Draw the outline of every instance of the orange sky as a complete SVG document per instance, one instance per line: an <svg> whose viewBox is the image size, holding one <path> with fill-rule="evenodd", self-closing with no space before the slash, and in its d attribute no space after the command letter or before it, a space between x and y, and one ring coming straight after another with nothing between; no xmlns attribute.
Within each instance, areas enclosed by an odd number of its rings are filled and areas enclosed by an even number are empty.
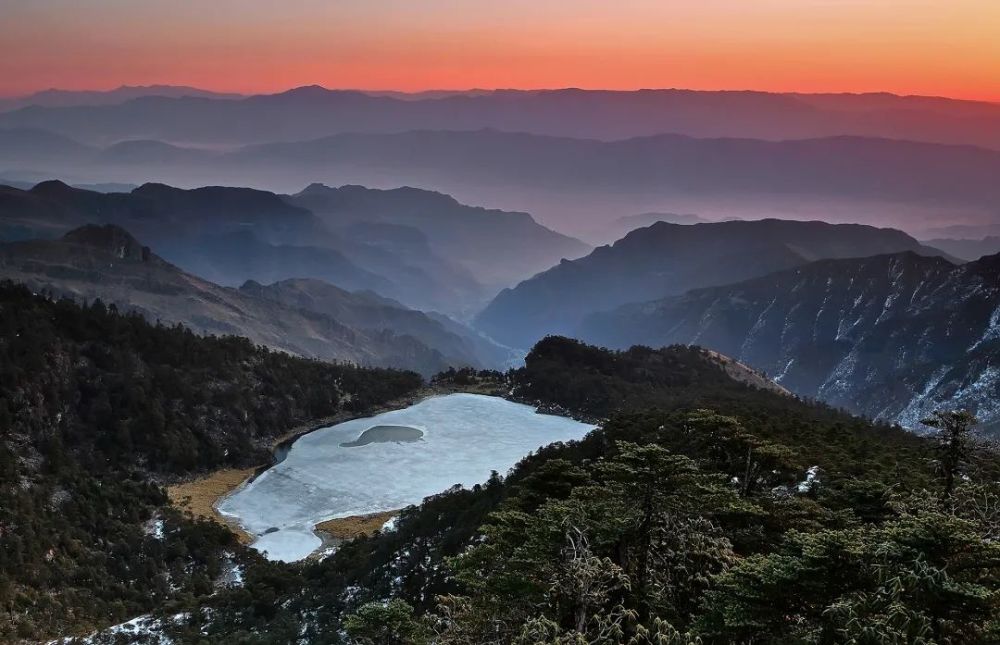
<svg viewBox="0 0 1000 645"><path fill-rule="evenodd" d="M21 94L48 87L105 89L124 84L185 84L226 91L265 92L314 83L329 87L414 90L433 88L520 87L752 89L779 91L885 91L1000 101L1000 0L503 0L39 0L0 0L0 95Z"/></svg>

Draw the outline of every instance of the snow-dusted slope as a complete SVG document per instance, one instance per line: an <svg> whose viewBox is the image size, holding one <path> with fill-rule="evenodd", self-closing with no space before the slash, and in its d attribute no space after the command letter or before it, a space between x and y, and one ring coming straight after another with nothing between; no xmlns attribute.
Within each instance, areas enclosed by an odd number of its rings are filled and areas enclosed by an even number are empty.
<svg viewBox="0 0 1000 645"><path fill-rule="evenodd" d="M958 267L943 259L903 253L859 259L822 261L734 285L693 291L680 296L620 308L612 312L593 316L585 323L582 335L588 340L609 345L692 343L714 349L765 372L797 394L818 398L862 414L919 429L921 419L937 408L967 408L977 413L987 429L1000 429L1000 256L992 256Z"/></svg>

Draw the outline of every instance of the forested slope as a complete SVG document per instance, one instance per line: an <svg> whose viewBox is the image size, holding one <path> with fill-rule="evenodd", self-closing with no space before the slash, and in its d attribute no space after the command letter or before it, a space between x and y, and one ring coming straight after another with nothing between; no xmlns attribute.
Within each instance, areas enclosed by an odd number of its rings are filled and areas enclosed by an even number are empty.
<svg viewBox="0 0 1000 645"><path fill-rule="evenodd" d="M944 414L951 441L937 442L772 391L751 388L728 377L723 367L702 350L680 347L612 353L563 338L547 338L534 348L523 369L509 374L506 385L517 397L608 421L582 441L545 447L508 473L471 490L452 490L403 511L394 530L347 544L334 556L295 572L275 565L248 578L245 588L213 596L204 618L176 631L181 640L196 639L201 630L219 642L285 642L302 637L310 642L413 643L751 643L864 642L984 643L996 641L1000 551L995 542L998 526L988 501L997 498L997 455L969 441L962 416Z"/></svg>
<svg viewBox="0 0 1000 645"><path fill-rule="evenodd" d="M0 641L77 633L215 591L223 568L250 556L227 530L214 524L191 522L168 508L160 482L224 466L244 467L265 462L271 441L294 426L344 410L361 411L414 390L422 381L415 373L388 370L370 370L301 359L256 347L242 338L202 338L185 329L153 326L137 315L122 315L98 302L84 307L35 295L22 287L0 282Z"/></svg>

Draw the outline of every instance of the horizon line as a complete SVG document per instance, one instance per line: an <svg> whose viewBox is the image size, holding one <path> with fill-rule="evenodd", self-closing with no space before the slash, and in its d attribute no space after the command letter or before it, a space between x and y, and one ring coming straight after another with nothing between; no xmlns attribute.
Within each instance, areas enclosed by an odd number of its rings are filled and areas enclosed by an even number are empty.
<svg viewBox="0 0 1000 645"><path fill-rule="evenodd" d="M16 94L0 94L0 100L23 100L48 92L79 93L111 93L119 90L164 88L181 89L224 95L231 95L235 98L247 98L255 96L275 96L299 90L316 88L329 92L353 92L367 94L383 93L415 96L423 94L444 93L456 94L518 92L531 93L571 91L618 93L624 94L644 92L675 92L753 94L803 96L891 96L904 99L932 99L985 104L1000 106L1000 99L968 98L937 94L901 93L886 90L870 91L837 90L815 91L786 90L782 91L736 88L699 89L684 87L637 87L629 89L598 87L565 86L561 87L507 87L433 88L414 90L404 90L389 88L331 87L318 83L297 85L277 90L247 91L219 89L182 83L165 83L154 82L146 84L133 84L125 83L111 87L71 89L59 87L47 87Z"/></svg>

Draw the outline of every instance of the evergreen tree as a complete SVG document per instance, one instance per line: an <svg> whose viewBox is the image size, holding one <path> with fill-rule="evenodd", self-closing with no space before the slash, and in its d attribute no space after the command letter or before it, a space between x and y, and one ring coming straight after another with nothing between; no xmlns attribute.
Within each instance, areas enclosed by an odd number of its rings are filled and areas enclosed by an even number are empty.
<svg viewBox="0 0 1000 645"><path fill-rule="evenodd" d="M969 434L978 421L970 412L963 411L935 411L931 417L922 420L923 425L937 429L937 466L943 481L941 500L944 505L950 504L956 481L969 454Z"/></svg>
<svg viewBox="0 0 1000 645"><path fill-rule="evenodd" d="M345 629L351 642L360 645L419 645L428 641L429 631L426 625L419 619L415 617L411 606L399 599L394 599L384 603L374 602L361 606L358 611L346 617L344 621Z"/></svg>

